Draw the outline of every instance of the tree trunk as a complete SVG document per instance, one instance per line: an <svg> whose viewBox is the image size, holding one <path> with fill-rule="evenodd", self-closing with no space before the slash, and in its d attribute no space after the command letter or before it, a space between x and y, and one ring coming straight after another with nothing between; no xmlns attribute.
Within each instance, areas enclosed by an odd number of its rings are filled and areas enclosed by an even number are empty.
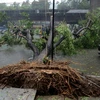
<svg viewBox="0 0 100 100"><path fill-rule="evenodd" d="M32 38L30 34L30 31L28 29L27 34L26 36L28 45L34 53L34 55L35 57L39 55L39 51L37 47L32 43Z"/></svg>

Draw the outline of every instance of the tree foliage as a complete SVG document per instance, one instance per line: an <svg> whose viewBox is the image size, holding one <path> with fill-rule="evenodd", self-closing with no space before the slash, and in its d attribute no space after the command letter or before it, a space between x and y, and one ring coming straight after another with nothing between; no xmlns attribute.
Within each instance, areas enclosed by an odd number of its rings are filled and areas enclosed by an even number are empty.
<svg viewBox="0 0 100 100"><path fill-rule="evenodd" d="M56 28L58 34L57 35L55 38L55 42L56 41L60 38L58 37L64 36L65 38L61 44L57 47L57 50L61 51L65 56L66 54L69 55L76 53L75 52L74 44L72 43L74 43L73 36L71 32L66 24L67 23L59 23L61 24L57 26L59 27Z"/></svg>
<svg viewBox="0 0 100 100"><path fill-rule="evenodd" d="M17 10L20 9L18 10L23 9L27 9L42 10L46 10L44 9L48 10L50 8L51 2L50 4L49 0L33 0L32 4L31 2L30 4L29 0L25 0L27 1L23 1L22 4L20 4L16 2L14 2L14 3L9 5L9 6L5 3L1 3L0 5L0 9L3 10ZM57 9L63 10L68 9L89 9L90 5L90 2L87 0L63 0L60 2L55 2L57 3L56 6L57 4Z"/></svg>
<svg viewBox="0 0 100 100"><path fill-rule="evenodd" d="M57 8L60 9L89 9L90 6L90 2L87 0L66 0L62 1L62 2L58 4Z"/></svg>
<svg viewBox="0 0 100 100"><path fill-rule="evenodd" d="M20 4L16 2L15 2L9 6L6 7L10 10L18 10L20 8Z"/></svg>
<svg viewBox="0 0 100 100"><path fill-rule="evenodd" d="M99 7L96 11L95 9L94 11L87 14L87 20L86 20L82 22L85 22L81 24L83 24L83 26L87 24L86 23L89 18L91 21L91 26L89 27L90 29L84 32L86 33L78 39L76 39L75 44L78 48L94 48L98 47L98 46L100 43L100 19L99 21L100 13L99 14L100 10Z"/></svg>
<svg viewBox="0 0 100 100"><path fill-rule="evenodd" d="M40 0L36 1L38 0L33 0L32 4L31 2L30 4L29 0L25 0L27 1L23 1L22 4L16 2L12 2L14 3L9 5L9 6L5 3L0 3L0 9L3 10L22 10L20 9L26 10L24 9L28 10L27 9L42 10L49 9L50 8L50 4L49 0Z"/></svg>
<svg viewBox="0 0 100 100"><path fill-rule="evenodd" d="M63 10L68 9L70 8L66 0L64 1L63 1L57 5L57 9Z"/></svg>
<svg viewBox="0 0 100 100"><path fill-rule="evenodd" d="M29 1L30 0L26 0L25 2L24 0L20 8L23 9L31 9L31 5Z"/></svg>
<svg viewBox="0 0 100 100"><path fill-rule="evenodd" d="M38 10L42 10L49 9L50 5L49 1L47 0L40 0L36 1L34 0L32 3L32 9Z"/></svg>
<svg viewBox="0 0 100 100"><path fill-rule="evenodd" d="M5 4L7 3L0 3L0 10L3 10L8 9L7 5Z"/></svg>

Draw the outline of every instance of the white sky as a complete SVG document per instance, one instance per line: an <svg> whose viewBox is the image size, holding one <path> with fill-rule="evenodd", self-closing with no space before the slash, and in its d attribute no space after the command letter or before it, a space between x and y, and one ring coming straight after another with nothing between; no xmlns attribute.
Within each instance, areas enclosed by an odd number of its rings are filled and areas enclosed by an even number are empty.
<svg viewBox="0 0 100 100"><path fill-rule="evenodd" d="M0 3L11 3L15 2L22 3L23 1L27 1L25 0L0 0ZM55 2L59 1L60 2L62 0L55 0ZM34 0L29 0L31 2ZM52 2L54 0L49 0Z"/></svg>

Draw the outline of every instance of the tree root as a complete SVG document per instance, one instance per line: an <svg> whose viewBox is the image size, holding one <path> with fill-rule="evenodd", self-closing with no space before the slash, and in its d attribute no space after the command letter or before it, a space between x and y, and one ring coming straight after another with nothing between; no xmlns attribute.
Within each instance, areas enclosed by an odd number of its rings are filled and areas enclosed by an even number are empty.
<svg viewBox="0 0 100 100"><path fill-rule="evenodd" d="M9 65L0 69L0 82L1 86L8 86L20 88L35 88L37 89L37 93L43 95L53 94L52 95L60 94L73 98L77 98L80 96L91 96L96 97L100 96L100 80L97 79L89 76L86 76L82 74L76 70L68 66L70 64L67 62L51 62L50 65L46 65L42 63L36 62L32 62L30 63L23 61L19 63L14 65Z"/></svg>

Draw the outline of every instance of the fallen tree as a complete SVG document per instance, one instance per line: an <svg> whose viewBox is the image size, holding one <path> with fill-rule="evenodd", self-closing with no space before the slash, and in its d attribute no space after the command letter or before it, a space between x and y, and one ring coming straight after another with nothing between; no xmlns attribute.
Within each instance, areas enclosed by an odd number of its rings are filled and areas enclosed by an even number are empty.
<svg viewBox="0 0 100 100"><path fill-rule="evenodd" d="M71 98L75 98L78 100L78 97L81 96L86 96L99 97L100 95L100 80L97 79L89 76L87 76L70 67L68 62L54 62L56 61L49 63L51 64L46 64L37 62L33 62L29 63L29 62L22 61L22 62L13 65L9 65L0 69L0 84L1 88L8 87L6 86L21 88L30 88L37 89L37 94L42 95L55 95L59 94L60 95L64 95Z"/></svg>
<svg viewBox="0 0 100 100"><path fill-rule="evenodd" d="M28 28L20 30L19 27L16 27L15 31L13 32L14 34L19 36L20 37L24 38L26 40L29 47L33 52L34 55L33 58L34 56L33 60L36 60L41 61L46 57L47 57L51 54L51 50L56 48L57 47L58 47L65 39L68 43L67 47L68 46L69 49L69 50L74 49L73 47L71 48L72 45L74 45L72 41L73 41L71 33L69 31L69 27L68 29L67 25L63 24L65 25L64 28L65 29L67 30L63 31L65 30L62 31L66 33L63 33L59 35L58 35L58 33L57 32L53 32L52 29L52 20L51 18L51 23L49 33L47 37L43 36L41 37L44 38L46 41L45 45L40 52L39 48L33 43L34 39L34 38L31 34L31 30L27 29ZM79 37L81 32L83 31L85 32L81 35L84 35L86 30L88 30L93 31L90 29L91 23L92 23L90 19L89 19L86 24L86 26L80 29L74 34L72 34L76 37ZM58 37L57 36L57 34L59 37L58 41L54 42L53 40L54 44L52 49L52 36L54 33L54 38ZM71 46L69 46L70 45L71 43ZM61 28L63 28L62 26ZM66 35L67 34L69 35ZM66 39L67 38L69 39Z"/></svg>

